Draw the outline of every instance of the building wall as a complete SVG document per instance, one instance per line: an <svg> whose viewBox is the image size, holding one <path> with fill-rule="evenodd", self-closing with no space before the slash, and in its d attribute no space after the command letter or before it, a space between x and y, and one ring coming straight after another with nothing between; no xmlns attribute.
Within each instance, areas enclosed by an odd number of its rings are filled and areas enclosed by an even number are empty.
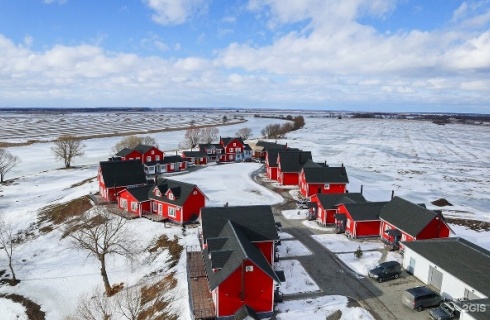
<svg viewBox="0 0 490 320"><path fill-rule="evenodd" d="M438 238L444 238L449 236L449 229L447 225L442 221L441 222L440 218L435 218L416 236L417 240L425 239Z"/></svg>
<svg viewBox="0 0 490 320"><path fill-rule="evenodd" d="M273 311L273 290L274 284L272 279L260 269L247 259L244 266L252 266L254 271L246 272L241 266L219 285L219 289L217 292L218 299L217 308L217 317L231 316L242 306L246 304L257 312L269 312ZM242 288L244 289L243 301L241 296ZM244 286L242 287L242 278L244 281Z"/></svg>
<svg viewBox="0 0 490 320"><path fill-rule="evenodd" d="M183 206L182 218L182 222L188 222L194 215L198 217L200 213L200 209L205 206L205 196L195 187L193 191L190 195L186 201Z"/></svg>
<svg viewBox="0 0 490 320"><path fill-rule="evenodd" d="M403 266L405 269L409 268L411 258L415 259L415 264L413 272L414 276L424 283L429 285L430 267L436 267L437 270L443 273L443 277L441 289L441 295L447 298L454 299L463 299L465 294L465 289L474 290L474 289L446 271L439 266L436 265L420 255L409 248L405 247L403 259ZM473 292L482 298L487 298L486 296L476 290Z"/></svg>
<svg viewBox="0 0 490 320"><path fill-rule="evenodd" d="M354 237L358 238L363 237L375 237L379 236L380 221L357 221L356 223L355 221Z"/></svg>
<svg viewBox="0 0 490 320"><path fill-rule="evenodd" d="M346 185L344 184L329 184L329 189L325 188L325 184L308 184L308 193L311 197L311 195L319 193L324 194L332 194L345 193L346 191Z"/></svg>
<svg viewBox="0 0 490 320"><path fill-rule="evenodd" d="M142 161L145 162L151 162L156 161L163 160L164 156L164 153L158 149L154 147L153 148L149 150L149 151L142 155ZM149 160L148 158L149 156Z"/></svg>
<svg viewBox="0 0 490 320"><path fill-rule="evenodd" d="M267 167L267 177L271 180L277 180L277 167Z"/></svg>
<svg viewBox="0 0 490 320"><path fill-rule="evenodd" d="M295 173L283 172L279 173L278 171L279 180L279 184L280 183L283 185L298 185L299 179L299 173Z"/></svg>
<svg viewBox="0 0 490 320"><path fill-rule="evenodd" d="M391 229L396 229L396 227L389 223L385 221L381 220L380 227L380 237L388 241L393 241L393 237L391 237L384 231ZM399 241L413 241L414 237L400 230L402 233L402 235ZM400 249L404 246L400 245Z"/></svg>
<svg viewBox="0 0 490 320"><path fill-rule="evenodd" d="M274 257L274 245L273 241L268 241L264 242L254 242L254 244L262 253L263 254L270 265L273 265Z"/></svg>
<svg viewBox="0 0 490 320"><path fill-rule="evenodd" d="M164 202L163 201L153 200L152 203L151 208L152 213L159 215L160 215L164 218L169 219L178 223L182 223L182 208L175 205ZM169 216L169 209L172 208L175 210L175 216ZM162 206L162 211L160 214L158 211L158 207L160 203Z"/></svg>

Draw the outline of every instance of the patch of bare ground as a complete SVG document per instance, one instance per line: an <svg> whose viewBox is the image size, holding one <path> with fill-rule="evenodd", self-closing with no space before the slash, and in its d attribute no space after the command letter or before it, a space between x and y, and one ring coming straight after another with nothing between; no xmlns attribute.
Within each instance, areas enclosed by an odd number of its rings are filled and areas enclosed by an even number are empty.
<svg viewBox="0 0 490 320"><path fill-rule="evenodd" d="M159 237L148 247L148 251L155 257L164 250L168 250L170 257L168 262L170 263L169 268L174 267L178 262L180 258L183 251L183 246L178 243L178 238L175 234L173 240L170 240L167 235L164 234Z"/></svg>
<svg viewBox="0 0 490 320"><path fill-rule="evenodd" d="M44 223L48 224L40 228L39 231L42 233L47 233L52 231L56 225L60 225L80 216L86 211L92 208L92 205L88 196L82 196L82 197L74 199L68 202L50 205L45 207L39 212L38 217L38 226Z"/></svg>
<svg viewBox="0 0 490 320"><path fill-rule="evenodd" d="M336 311L326 317L326 320L340 320L342 317L342 312L340 310L336 310Z"/></svg>
<svg viewBox="0 0 490 320"><path fill-rule="evenodd" d="M29 320L44 320L45 318L45 312L41 310L41 306L29 299L23 296L16 294L0 294L0 298L10 299L14 302L22 304L26 309L26 314Z"/></svg>
<svg viewBox="0 0 490 320"><path fill-rule="evenodd" d="M441 198L431 202L431 204L432 204L439 207L449 206L453 206L449 201L443 198Z"/></svg>
<svg viewBox="0 0 490 320"><path fill-rule="evenodd" d="M31 145L35 143L41 142L43 141L37 140L28 140L24 142L8 142L0 141L0 146L1 148L14 147Z"/></svg>
<svg viewBox="0 0 490 320"><path fill-rule="evenodd" d="M94 177L88 178L84 180L74 184L69 187L70 188L75 188L83 185L89 183L93 182L97 177L96 176Z"/></svg>
<svg viewBox="0 0 490 320"><path fill-rule="evenodd" d="M472 230L477 231L490 231L490 224L489 222L474 220L465 219L457 218L450 218L446 217L445 220L449 223L466 227Z"/></svg>
<svg viewBox="0 0 490 320"><path fill-rule="evenodd" d="M168 297L162 296L162 293L167 292L175 288L177 284L177 280L175 278L173 272L152 285L141 287L141 303L144 307L143 311L138 315L137 320L141 320L154 319L154 314L159 314L158 319L173 320L177 320L179 315L172 314L168 309L170 303L175 299L168 299Z"/></svg>

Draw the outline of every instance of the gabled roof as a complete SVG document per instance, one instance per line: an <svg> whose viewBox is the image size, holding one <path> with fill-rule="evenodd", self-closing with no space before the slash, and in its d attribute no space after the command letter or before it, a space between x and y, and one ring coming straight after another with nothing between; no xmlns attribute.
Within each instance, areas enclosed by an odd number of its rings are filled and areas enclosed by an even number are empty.
<svg viewBox="0 0 490 320"><path fill-rule="evenodd" d="M298 173L301 171L302 167L307 161L312 159L311 151L280 151L278 157L280 162L281 172L293 172Z"/></svg>
<svg viewBox="0 0 490 320"><path fill-rule="evenodd" d="M186 157L207 157L207 153L203 151L183 151L182 154Z"/></svg>
<svg viewBox="0 0 490 320"><path fill-rule="evenodd" d="M153 148L155 147L150 145L138 144L140 145L138 145L133 149L141 153L142 154L146 153L147 152Z"/></svg>
<svg viewBox="0 0 490 320"><path fill-rule="evenodd" d="M164 159L159 161L160 164L175 163L179 162L183 162L186 160L179 155L173 155L171 156L165 156Z"/></svg>
<svg viewBox="0 0 490 320"><path fill-rule="evenodd" d="M417 204L415 204L399 197L395 197L383 207L380 213L380 218L391 224L400 230L412 236L416 237L437 215L434 211L429 210Z"/></svg>
<svg viewBox="0 0 490 320"><path fill-rule="evenodd" d="M277 158L279 151L280 150L267 150L267 159L269 167L276 167L278 166L277 162Z"/></svg>
<svg viewBox="0 0 490 320"><path fill-rule="evenodd" d="M120 157L125 157L130 154L133 150L134 149L124 148L118 152L115 156Z"/></svg>
<svg viewBox="0 0 490 320"><path fill-rule="evenodd" d="M148 195L153 186L151 185L143 185L145 186L131 187L126 189L127 192L131 194L134 198L140 202L148 201L149 199Z"/></svg>
<svg viewBox="0 0 490 320"><path fill-rule="evenodd" d="M321 165L317 163L312 160L308 160L303 166L303 168L319 168L323 167Z"/></svg>
<svg viewBox="0 0 490 320"><path fill-rule="evenodd" d="M229 144L235 140L237 142L242 143L240 144L244 145L243 139L239 137L222 137L221 140L222 141L224 146L228 146Z"/></svg>
<svg viewBox="0 0 490 320"><path fill-rule="evenodd" d="M283 150L288 148L287 145L270 142L266 141L260 140L256 143L256 147L257 146L263 147L263 149L269 151L269 150L278 149Z"/></svg>
<svg viewBox="0 0 490 320"><path fill-rule="evenodd" d="M363 203L368 202L361 193L346 193L344 194L317 194L318 199L320 203L324 209L335 209L337 204L354 203Z"/></svg>
<svg viewBox="0 0 490 320"><path fill-rule="evenodd" d="M252 244L249 238L245 235L246 231L240 226L228 220L223 227L219 235L220 238L226 238L226 241L220 250L210 251L209 248L206 248L203 255L211 291L217 287L242 265L243 261L247 259L278 283L281 282L275 273L260 250ZM213 271L213 267L220 269L216 272Z"/></svg>
<svg viewBox="0 0 490 320"><path fill-rule="evenodd" d="M193 184L190 184L174 180L166 179L158 180L157 185L152 186L152 188L149 193L149 198L155 200L172 204L179 206L183 205L192 192L197 186ZM165 194L170 190L174 196L174 200L170 200ZM161 193L161 196L156 196L153 192L157 187Z"/></svg>
<svg viewBox="0 0 490 320"><path fill-rule="evenodd" d="M223 148L221 144L199 144L198 146L200 151L205 151L205 150L214 148L218 149L223 150Z"/></svg>
<svg viewBox="0 0 490 320"><path fill-rule="evenodd" d="M238 309L234 315L232 320L258 320L260 319L257 314L252 308L247 305L243 305L242 307Z"/></svg>
<svg viewBox="0 0 490 320"><path fill-rule="evenodd" d="M249 144L244 144L244 150L252 150L252 149Z"/></svg>
<svg viewBox="0 0 490 320"><path fill-rule="evenodd" d="M344 205L347 210L354 221L368 221L379 220L379 216L381 209L389 202L367 202L363 203L345 203Z"/></svg>
<svg viewBox="0 0 490 320"><path fill-rule="evenodd" d="M254 206L220 207L205 207L201 209L201 218L203 238L205 242L209 238L214 238L218 237L225 224L231 220L235 225L240 226L242 231L250 241L270 241L279 240L275 225L271 207L264 205L257 205Z"/></svg>
<svg viewBox="0 0 490 320"><path fill-rule="evenodd" d="M308 167L303 166L304 173L305 175L305 179L307 183L349 183L347 172L345 167L318 167L306 166Z"/></svg>
<svg viewBox="0 0 490 320"><path fill-rule="evenodd" d="M462 238L456 237L454 238L444 238L403 242L404 246L414 251L425 258L462 281L473 288L490 297L490 272L490 251L485 249Z"/></svg>
<svg viewBox="0 0 490 320"><path fill-rule="evenodd" d="M120 187L124 186L146 184L146 176L141 161L137 160L129 160L127 161L101 161L99 164L101 172L106 188Z"/></svg>

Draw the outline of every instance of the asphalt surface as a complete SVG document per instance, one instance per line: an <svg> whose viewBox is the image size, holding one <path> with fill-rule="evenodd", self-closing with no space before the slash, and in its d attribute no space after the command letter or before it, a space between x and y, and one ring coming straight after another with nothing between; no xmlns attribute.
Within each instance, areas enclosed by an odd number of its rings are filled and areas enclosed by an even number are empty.
<svg viewBox="0 0 490 320"><path fill-rule="evenodd" d="M349 306L360 306L368 310L376 319L383 320L412 319L428 319L428 311L419 312L409 309L401 304L401 295L405 289L417 286L423 285L419 280L403 271L399 279L379 283L369 278L365 278L355 273L339 260L336 255L313 239L310 235L317 234L323 234L331 232L307 228L299 220L288 220L281 214L281 210L295 208L295 203L288 191L272 187L270 183L264 183L256 174L254 178L259 183L282 195L285 200L283 203L273 206L276 221L282 224L282 231L288 233L298 240L311 251L313 255L294 257L293 259L298 260L320 288L320 292L290 295L285 295L283 300L290 300L312 298L327 295L341 295L349 298Z"/></svg>

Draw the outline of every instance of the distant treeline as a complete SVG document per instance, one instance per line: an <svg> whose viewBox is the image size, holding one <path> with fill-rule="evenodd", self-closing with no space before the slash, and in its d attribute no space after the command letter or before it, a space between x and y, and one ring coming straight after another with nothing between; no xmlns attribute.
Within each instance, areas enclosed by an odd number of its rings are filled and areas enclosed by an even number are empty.
<svg viewBox="0 0 490 320"><path fill-rule="evenodd" d="M270 124L260 131L263 136L268 139L277 139L284 138L288 132L294 131L304 127L305 123L304 117L300 115L294 117L289 115L285 117L281 117L281 119L288 120L290 121L281 124L275 123L277 124ZM270 116L266 118L271 118Z"/></svg>
<svg viewBox="0 0 490 320"><path fill-rule="evenodd" d="M102 112L106 113L111 112L149 112L154 110L150 108L129 108L115 107L93 108L26 108L0 107L0 112L30 113L95 113Z"/></svg>

